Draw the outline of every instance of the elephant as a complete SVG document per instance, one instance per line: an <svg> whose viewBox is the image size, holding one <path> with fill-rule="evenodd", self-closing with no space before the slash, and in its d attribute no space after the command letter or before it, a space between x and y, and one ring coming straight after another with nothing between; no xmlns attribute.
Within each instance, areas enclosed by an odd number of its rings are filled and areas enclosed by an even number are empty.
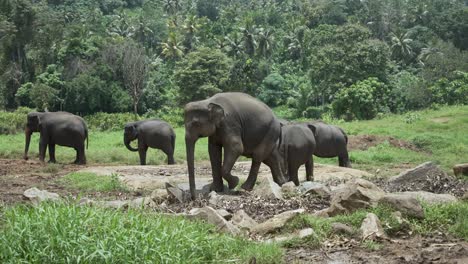
<svg viewBox="0 0 468 264"><path fill-rule="evenodd" d="M39 157L40 161L44 162L47 146L49 149L49 162L54 163L56 162L55 153L55 145L65 146L74 148L76 151L76 158L74 163L83 165L86 164L85 147L84 141L87 140L86 149L88 145L88 130L85 121L80 117L67 112L32 112L27 115L27 123L25 129L26 142L25 146L24 159L28 160L28 153L32 132L40 132L39 147Z"/></svg>
<svg viewBox="0 0 468 264"><path fill-rule="evenodd" d="M270 167L274 181L281 185L285 182L280 166L280 158L278 154L271 155L278 142L280 135L280 124L269 107L262 102L247 94L235 92L217 93L207 99L186 104L184 110L185 136L187 161L189 177L189 183L192 199L195 199L195 188L194 155L196 141L202 137L208 137L208 149L212 170L213 183L211 189L220 193L223 189L223 179L227 181L230 189L235 188L240 179L230 173L238 157L242 155L253 159L247 180L241 187L246 190L252 190L257 178L258 171L262 162Z"/></svg>
<svg viewBox="0 0 468 264"><path fill-rule="evenodd" d="M299 185L298 170L301 165L305 164L306 170L306 179L310 182L313 178L313 155L316 146L315 137L315 127L311 125L305 126L301 124L288 124L281 127L281 138L278 150L282 160L282 170L287 172L285 174L289 180L294 182L295 185Z"/></svg>
<svg viewBox="0 0 468 264"><path fill-rule="evenodd" d="M306 123L306 125L315 127L315 134L316 147L314 153L315 156L326 158L329 158L338 156L339 162L339 167L347 167L351 168L351 165L347 149L348 138L345 132L339 127L327 124L322 121L314 121Z"/></svg>
<svg viewBox="0 0 468 264"><path fill-rule="evenodd" d="M135 122L127 123L124 129L124 144L130 151L139 152L140 164L142 165L146 165L146 154L149 147L162 150L167 156L168 164L175 164L174 155L176 134L175 134L173 129L167 122L154 119L152 120L144 120ZM130 144L134 139L138 139L138 148L133 148Z"/></svg>

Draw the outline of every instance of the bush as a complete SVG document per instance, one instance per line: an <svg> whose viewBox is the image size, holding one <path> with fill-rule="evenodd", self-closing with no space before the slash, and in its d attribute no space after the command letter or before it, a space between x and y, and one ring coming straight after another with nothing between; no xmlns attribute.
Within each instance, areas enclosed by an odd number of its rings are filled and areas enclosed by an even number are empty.
<svg viewBox="0 0 468 264"><path fill-rule="evenodd" d="M456 71L451 79L443 78L439 80L432 86L429 89L432 95L432 102L439 104L447 104L451 105L458 104L468 104L468 73L466 72Z"/></svg>
<svg viewBox="0 0 468 264"><path fill-rule="evenodd" d="M272 73L266 77L263 81L260 89L260 93L258 96L259 99L271 107L277 106L285 103L288 96L288 93L285 80L280 74L276 73Z"/></svg>
<svg viewBox="0 0 468 264"><path fill-rule="evenodd" d="M26 114L35 110L25 107L20 107L14 112L10 112L0 111L0 134L13 134L21 132L24 130L26 123Z"/></svg>
<svg viewBox="0 0 468 264"><path fill-rule="evenodd" d="M388 111L389 93L387 86L376 78L371 77L363 81L360 81L348 87L341 90L337 95L332 104L332 108L336 116L341 117L347 120L360 119L371 119L375 117L378 112Z"/></svg>
<svg viewBox="0 0 468 264"><path fill-rule="evenodd" d="M85 117L88 127L88 129L93 130L103 131L110 130L117 131L123 130L125 124L129 122L133 122L141 118L137 117L132 113L103 113L101 112Z"/></svg>

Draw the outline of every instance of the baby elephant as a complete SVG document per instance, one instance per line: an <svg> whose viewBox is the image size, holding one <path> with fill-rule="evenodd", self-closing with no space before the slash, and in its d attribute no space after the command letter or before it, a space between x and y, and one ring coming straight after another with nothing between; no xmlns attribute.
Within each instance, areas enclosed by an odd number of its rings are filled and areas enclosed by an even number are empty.
<svg viewBox="0 0 468 264"><path fill-rule="evenodd" d="M175 142L176 136L171 126L166 122L159 120L144 120L141 121L129 123L125 125L124 134L124 145L131 151L139 151L140 165L146 165L146 154L149 147L162 150L168 156L168 164L175 164L174 158ZM133 148L130 144L134 139L138 139L138 149Z"/></svg>
<svg viewBox="0 0 468 264"><path fill-rule="evenodd" d="M339 166L344 167L351 167L351 162L350 164L347 148L348 138L345 132L340 128L336 126L329 125L321 121L308 122L307 125L315 127L315 134L316 147L314 153L314 155L319 157L326 158L334 157L338 156L339 162Z"/></svg>
<svg viewBox="0 0 468 264"><path fill-rule="evenodd" d="M298 170L301 165L305 164L306 170L306 177L309 182L313 179L313 155L316 145L314 135L315 131L315 127L307 124L288 124L282 126L279 152L282 158L282 168L283 172L287 170L287 177L297 185L299 185Z"/></svg>

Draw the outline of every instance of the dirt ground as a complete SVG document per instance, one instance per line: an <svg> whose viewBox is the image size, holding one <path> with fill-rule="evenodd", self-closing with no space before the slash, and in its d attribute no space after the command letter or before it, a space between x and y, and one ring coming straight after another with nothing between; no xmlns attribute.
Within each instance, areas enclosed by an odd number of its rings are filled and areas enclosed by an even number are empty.
<svg viewBox="0 0 468 264"><path fill-rule="evenodd" d="M322 244L321 249L313 249L305 247L287 248L284 261L288 263L421 263L468 263L468 242L447 237L437 233L435 237L426 237L412 236L380 241L377 251L366 248L360 241L348 238L334 237ZM85 168L81 166L64 164L51 167L36 161L31 161L0 159L0 204L11 204L24 202L22 195L25 190L32 187L36 187L60 194L63 197L77 197L80 192L66 188L56 181L66 174ZM234 212L243 209L257 221L261 222L281 212L294 209L303 208L310 213L320 210L329 206L328 201L314 196L287 199L283 201L261 199L248 193L240 193L238 199L225 201L219 207ZM174 213L187 211L191 208L208 205L208 201L200 200L182 205L174 201L168 201L157 211ZM139 191L127 193L90 193L86 195L90 198L97 200L118 199L127 200L142 195ZM236 173L244 173L248 168L241 166L235 166ZM199 173L208 172L209 167L201 166ZM179 171L185 170L185 165L181 164L174 170ZM166 168L157 173L168 177ZM443 180L439 184L447 187L447 182ZM375 182L383 187L383 183L376 180ZM441 192L448 190L440 188ZM450 188L455 187L451 183Z"/></svg>
<svg viewBox="0 0 468 264"><path fill-rule="evenodd" d="M391 146L398 148L406 149L414 151L423 151L411 143L403 140L388 136L364 135L357 135L355 136L349 136L348 146L348 150L352 151L353 150L366 150L371 147L378 145L386 141L388 141Z"/></svg>

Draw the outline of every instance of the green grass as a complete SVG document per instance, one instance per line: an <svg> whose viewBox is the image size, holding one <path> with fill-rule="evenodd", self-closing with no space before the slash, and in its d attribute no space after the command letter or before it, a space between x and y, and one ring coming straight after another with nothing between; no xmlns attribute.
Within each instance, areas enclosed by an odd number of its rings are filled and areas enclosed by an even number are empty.
<svg viewBox="0 0 468 264"><path fill-rule="evenodd" d="M404 224L400 224L392 214L394 212L390 207L384 206L380 206L366 210L362 209L349 214L344 214L329 218L323 218L305 214L299 215L292 219L280 232L283 233L290 233L296 230L306 228L311 228L315 231L316 235L301 240L297 239L285 242L283 245L289 247L303 246L318 247L326 239L332 235L332 231L331 224L337 222L349 225L356 231L359 229L368 212L372 212L378 216L386 233L391 236L404 228ZM468 202L458 202L450 204L423 205L425 213L425 218L421 220L412 218L407 219L409 223L409 227L415 232L424 235L430 234L436 232L448 233L456 237L468 240L468 206ZM368 244L363 245L373 250L378 250L378 245Z"/></svg>
<svg viewBox="0 0 468 264"><path fill-rule="evenodd" d="M277 245L256 243L240 238L222 234L216 231L214 227L200 222L192 222L179 217L169 217L136 210L122 211L79 206L61 203L44 203L36 207L21 205L5 208L0 211L0 263L7 263L228 263L246 263L255 256L257 263L282 263L282 251Z"/></svg>
<svg viewBox="0 0 468 264"><path fill-rule="evenodd" d="M438 110L427 110L399 115L389 115L379 119L364 121L344 122L337 120L329 121L343 127L348 134L353 135L370 134L375 135L390 136L413 143L423 150L418 152L394 147L387 143L380 144L365 151L351 151L350 156L354 168L367 170L372 172L379 168L393 166L397 167L404 163L415 165L425 161L432 160L440 164L448 171L457 163L466 162L463 158L468 156L468 138L465 133L468 129L468 106L453 106L442 108ZM87 158L89 164L103 163L120 164L139 164L138 154L127 150L123 143L123 132L115 131L100 132L91 130ZM0 158L22 158L24 145L24 135L20 134L0 136ZM175 129L177 135L175 155L176 162L181 163L185 162L184 128L180 127ZM75 152L70 148L57 146L57 156L59 163L72 163L75 157ZM160 150L150 149L147 158L147 163L157 165L166 163L166 157ZM207 138L197 141L195 157L198 161L209 159L207 148ZM30 149L30 158L37 159L38 140L39 135L34 133ZM315 162L329 164L338 164L337 158L329 159L314 158ZM441 118L445 118L444 122L435 122Z"/></svg>
<svg viewBox="0 0 468 264"><path fill-rule="evenodd" d="M118 175L114 174L107 176L99 176L94 173L78 172L74 172L69 174L68 174L59 180L59 184L60 183L67 188L75 189L90 192L97 191L95 192L117 191L121 191L125 192L129 190L118 180Z"/></svg>

